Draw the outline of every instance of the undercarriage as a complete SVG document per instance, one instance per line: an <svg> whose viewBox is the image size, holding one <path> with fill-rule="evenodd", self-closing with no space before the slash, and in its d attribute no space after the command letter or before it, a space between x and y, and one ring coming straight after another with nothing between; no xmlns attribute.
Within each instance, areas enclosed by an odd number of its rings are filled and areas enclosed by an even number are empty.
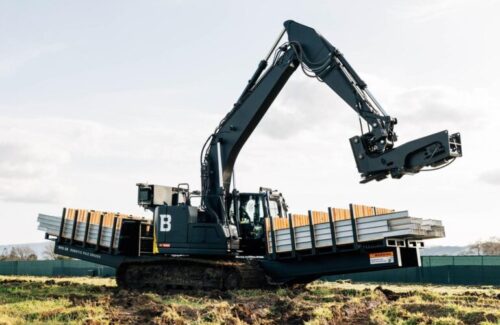
<svg viewBox="0 0 500 325"><path fill-rule="evenodd" d="M127 262L121 264L117 269L116 278L118 286L125 289L154 291L159 292L178 289L183 290L196 290L217 289L221 290L261 288L268 284L264 271L260 268L259 264L256 260L248 259L222 260L224 259L207 259L183 257L172 257L156 261L149 261Z"/></svg>

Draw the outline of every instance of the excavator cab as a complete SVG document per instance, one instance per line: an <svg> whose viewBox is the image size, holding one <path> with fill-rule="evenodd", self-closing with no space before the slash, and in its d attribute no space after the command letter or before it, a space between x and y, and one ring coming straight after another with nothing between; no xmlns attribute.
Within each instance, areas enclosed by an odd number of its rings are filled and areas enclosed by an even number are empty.
<svg viewBox="0 0 500 325"><path fill-rule="evenodd" d="M238 195L233 197L232 203L229 210L229 219L235 222L238 229L238 233L240 238L239 245L240 250L254 254L262 254L262 250L264 249L264 244L263 240L264 236L264 219L266 215L266 205L265 196L261 193L238 193Z"/></svg>
<svg viewBox="0 0 500 325"><path fill-rule="evenodd" d="M262 255L265 248L265 218L274 217L287 217L288 207L282 194L277 191L261 187L259 193L238 193L232 196L229 208L229 220L235 223L239 229L240 243L240 248L245 254L254 255Z"/></svg>

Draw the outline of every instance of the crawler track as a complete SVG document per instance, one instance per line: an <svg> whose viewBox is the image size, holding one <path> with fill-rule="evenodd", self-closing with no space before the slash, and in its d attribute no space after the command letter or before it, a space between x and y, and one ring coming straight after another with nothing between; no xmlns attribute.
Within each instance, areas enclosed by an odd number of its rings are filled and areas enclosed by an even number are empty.
<svg viewBox="0 0 500 325"><path fill-rule="evenodd" d="M243 288L260 288L267 285L266 277L264 272L260 267L257 261L253 260L211 260L199 258L179 257L171 257L156 261L134 262L123 263L117 270L116 278L118 286L122 288L136 290L144 290L160 292L172 290L188 290L211 289L227 290Z"/></svg>

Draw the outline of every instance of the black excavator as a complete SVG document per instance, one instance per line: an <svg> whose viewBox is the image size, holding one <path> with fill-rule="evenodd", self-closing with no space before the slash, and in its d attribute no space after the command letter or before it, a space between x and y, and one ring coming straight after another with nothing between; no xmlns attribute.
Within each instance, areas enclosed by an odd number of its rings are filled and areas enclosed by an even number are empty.
<svg viewBox="0 0 500 325"><path fill-rule="evenodd" d="M448 165L462 155L460 135L442 131L395 147L397 137L394 130L397 120L388 115L369 91L366 84L354 70L339 50L312 28L289 20L265 58L260 63L233 107L206 141L201 151L201 190L191 191L188 184L166 186L138 183L138 204L153 212L153 220L118 218L112 224L111 244L104 248L101 237L107 229L102 217L97 221L98 239L93 243L88 240L94 221L87 216L62 217L59 234L55 235L55 253L117 267L117 283L122 287L139 289L190 288L214 288L225 289L259 287L272 283L305 283L325 275L403 267L418 266L420 262L417 245L411 245L408 239L356 241L356 223L352 216L350 226L354 242L342 245L336 242L335 231L331 232L330 246L326 249L311 248L300 251L297 241L298 234L292 235L293 254L280 254L276 249L277 235L272 222L266 221L275 218L289 219L287 205L281 193L263 187L257 192L240 192L231 186L234 166L240 151L292 74L299 68L308 76L326 84L349 105L360 119L362 134L351 138L350 142L357 168L361 175L361 183L383 180L389 176L398 179L407 174L415 174L422 170L438 169ZM318 234L313 227L309 227L309 239ZM200 201L199 207L191 203L196 196ZM85 230L79 238L79 228L81 222ZM69 235L65 235L66 227L73 227ZM330 215L331 228L336 225ZM288 40L281 42L286 33Z"/></svg>

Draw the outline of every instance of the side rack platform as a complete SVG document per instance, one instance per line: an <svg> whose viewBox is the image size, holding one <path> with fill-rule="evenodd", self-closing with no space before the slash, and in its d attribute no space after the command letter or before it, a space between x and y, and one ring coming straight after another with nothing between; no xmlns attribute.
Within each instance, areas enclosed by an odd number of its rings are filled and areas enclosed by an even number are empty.
<svg viewBox="0 0 500 325"><path fill-rule="evenodd" d="M317 211L308 211L308 215L291 214L286 217L266 218L267 252L272 259L288 258L307 255L326 254L334 252L377 247L402 247L415 248L422 247L422 240L427 239L445 237L444 228L441 221L411 217L407 211L399 211L351 204L349 209L328 208L327 212Z"/></svg>
<svg viewBox="0 0 500 325"><path fill-rule="evenodd" d="M45 232L46 239L51 239L55 240L56 244L63 244L69 247L77 247L96 252L105 252L111 254L124 253L127 255L139 255L143 252L147 253L152 251L152 239L153 228L152 221L146 218L118 213L79 209L64 208L61 217L42 214L38 214L38 229ZM120 247L120 239L124 237L137 237L137 245L129 245L129 247Z"/></svg>

